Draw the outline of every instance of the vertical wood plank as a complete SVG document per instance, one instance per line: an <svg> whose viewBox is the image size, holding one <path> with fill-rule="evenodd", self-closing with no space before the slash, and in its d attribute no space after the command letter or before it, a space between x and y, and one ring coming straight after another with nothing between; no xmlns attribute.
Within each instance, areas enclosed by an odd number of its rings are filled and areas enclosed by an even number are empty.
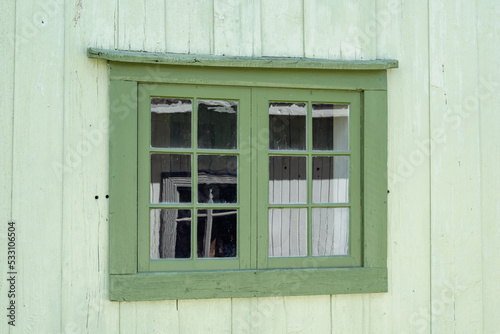
<svg viewBox="0 0 500 334"><path fill-rule="evenodd" d="M118 0L117 5L118 9L117 12L117 22L114 22L118 25L117 40L118 49L129 50L144 50L145 46L145 29L144 24L146 20L146 14L145 1L136 1Z"/></svg>
<svg viewBox="0 0 500 334"><path fill-rule="evenodd" d="M176 302L174 301L167 302L161 301L149 301L147 302L126 302L120 303L120 310L123 316L120 317L120 334L152 333L165 333L174 334L179 333L179 314L176 308Z"/></svg>
<svg viewBox="0 0 500 334"><path fill-rule="evenodd" d="M165 3L161 0L150 0L134 1L118 0L117 5L117 22L118 48L126 50L134 50L158 52L165 52Z"/></svg>
<svg viewBox="0 0 500 334"><path fill-rule="evenodd" d="M359 0L349 1L309 0L304 2L304 52L306 57L315 58L338 59L376 59L376 54L377 36L374 21L374 17L376 2Z"/></svg>
<svg viewBox="0 0 500 334"><path fill-rule="evenodd" d="M366 323L365 319L366 315L363 308L366 300L362 295L338 295L336 296L332 296L331 301L331 323L332 333L346 334L351 333L370 333L363 329L366 328Z"/></svg>
<svg viewBox="0 0 500 334"><path fill-rule="evenodd" d="M430 46L431 120L431 129L439 129L443 134L442 144L438 143L431 150L431 192L432 292L431 298L432 332L457 331L465 333L484 333L482 309L483 298L482 277L482 242L480 152L480 134L478 81L477 3L469 1L431 1L429 6L430 12Z"/></svg>
<svg viewBox="0 0 500 334"><path fill-rule="evenodd" d="M304 57L303 20L303 5L302 0L276 0L274 1L261 1L261 26L262 56Z"/></svg>
<svg viewBox="0 0 500 334"><path fill-rule="evenodd" d="M330 333L333 328L331 322L331 317L330 300L329 296L299 296L295 297L284 297L284 302L286 322L286 333L299 333L303 334L310 333Z"/></svg>
<svg viewBox="0 0 500 334"><path fill-rule="evenodd" d="M214 37L214 54L220 55L241 56L261 56L261 42L260 1L236 0L214 0Z"/></svg>
<svg viewBox="0 0 500 334"><path fill-rule="evenodd" d="M61 256L62 208L63 198L62 189L63 171L53 163L61 160L63 143L64 73L64 6L59 2L55 2L48 8L42 0L41 1L16 2L15 90L14 99L13 176L12 217L17 223L17 266L18 276L16 300L17 301L16 332L62 333L61 322L61 273L63 265Z"/></svg>
<svg viewBox="0 0 500 334"><path fill-rule="evenodd" d="M388 71L388 175L389 179L388 210L388 250L389 290L388 294L371 296L365 301L368 312L364 319L366 331L409 333L430 333L430 203L429 139L431 135L429 126L428 27L428 10L426 2L409 2L390 0L379 0L376 7L375 16L369 18L367 24L375 26L377 33L377 58L397 58L400 62L400 68Z"/></svg>
<svg viewBox="0 0 500 334"><path fill-rule="evenodd" d="M0 43L3 47L0 50L0 85L0 92L2 92L2 97L0 100L0 129L0 153L3 158L0 161L0 171L2 171L2 176L0 179L0 217L2 217L2 231L0 237L0 245L8 245L7 222L12 218L12 203L11 199L12 193L13 161L12 162L13 152L14 105L15 48L16 6L15 1L0 1L0 12L3 13L3 21L0 25ZM3 284L9 277L6 270L0 271L0 292L2 304L7 307L7 298L10 284ZM9 318L4 318L4 321L0 322L0 332L5 333L9 333L10 329L8 324ZM8 268L7 261L7 256L0 257L0 268Z"/></svg>
<svg viewBox="0 0 500 334"><path fill-rule="evenodd" d="M481 189L482 255L483 267L482 271L483 291L483 301L482 314L484 323L483 328L484 333L495 333L500 327L500 318L496 310L500 309L500 251L500 227L498 223L500 219L500 204L498 197L500 186L500 179L497 174L500 169L500 123L498 117L498 110L500 110L500 97L498 93L500 86L500 80L498 76L500 72L500 62L498 56L500 49L499 37L500 33L500 2L484 2L478 1L477 29L478 49L478 74L479 84L478 88L480 148L481 176Z"/></svg>
<svg viewBox="0 0 500 334"><path fill-rule="evenodd" d="M109 82L106 63L87 58L85 51L89 45L98 45L105 48L114 48L114 21L116 6L115 2L111 1L104 4L91 0L86 1L74 0L65 2L65 66L64 70L65 84L59 88L65 91L64 116L64 156L61 162L66 168L63 185L63 218L62 233L63 265L61 298L62 308L61 321L63 333L86 333L117 332L119 324L119 305L109 301L108 285L109 265L108 246L108 190Z"/></svg>
<svg viewBox="0 0 500 334"><path fill-rule="evenodd" d="M202 333L211 333L218 334L231 333L231 326L232 322L231 315L231 299L209 299L205 300L178 300L179 324L179 334Z"/></svg>
<svg viewBox="0 0 500 334"><path fill-rule="evenodd" d="M214 49L213 41L214 23L214 5L213 0L166 0L166 37L167 41L166 46L168 52L202 54L212 54Z"/></svg>
<svg viewBox="0 0 500 334"><path fill-rule="evenodd" d="M144 50L159 52L166 52L166 37L165 0L144 0L144 30L142 34L144 41Z"/></svg>

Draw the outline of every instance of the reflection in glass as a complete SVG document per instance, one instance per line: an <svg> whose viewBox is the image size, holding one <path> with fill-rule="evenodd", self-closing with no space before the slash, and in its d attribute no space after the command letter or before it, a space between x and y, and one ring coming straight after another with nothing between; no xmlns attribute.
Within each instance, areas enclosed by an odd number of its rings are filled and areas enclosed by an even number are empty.
<svg viewBox="0 0 500 334"><path fill-rule="evenodd" d="M347 255L349 246L349 208L312 208L312 256Z"/></svg>
<svg viewBox="0 0 500 334"><path fill-rule="evenodd" d="M269 156L269 203L307 203L306 157L284 156Z"/></svg>
<svg viewBox="0 0 500 334"><path fill-rule="evenodd" d="M269 104L269 148L272 150L302 150L306 149L306 120L307 110L306 103L289 103L273 102Z"/></svg>
<svg viewBox="0 0 500 334"><path fill-rule="evenodd" d="M349 105L320 104L314 103L312 106L313 128L313 150L348 150L349 148L348 142L349 134L348 130L349 126L348 122L349 112Z"/></svg>
<svg viewBox="0 0 500 334"><path fill-rule="evenodd" d="M178 258L191 258L191 210L167 209L150 209L150 256L153 259Z"/></svg>
<svg viewBox="0 0 500 334"><path fill-rule="evenodd" d="M191 147L191 124L192 104L191 100L167 98L151 98L151 146L161 148L187 148Z"/></svg>
<svg viewBox="0 0 500 334"><path fill-rule="evenodd" d="M169 154L151 154L151 173L150 196L151 203L191 203L191 155Z"/></svg>
<svg viewBox="0 0 500 334"><path fill-rule="evenodd" d="M313 166L312 197L313 203L349 203L349 157L345 156L336 156L334 157L314 157L312 162Z"/></svg>
<svg viewBox="0 0 500 334"><path fill-rule="evenodd" d="M229 155L198 155L198 203L237 203L237 157Z"/></svg>
<svg viewBox="0 0 500 334"><path fill-rule="evenodd" d="M215 149L233 149L237 148L237 113L238 103L235 101L209 100L198 100L198 148Z"/></svg>
<svg viewBox="0 0 500 334"><path fill-rule="evenodd" d="M307 256L307 209L303 208L299 209L269 209L269 257L282 257L303 256Z"/></svg>
<svg viewBox="0 0 500 334"><path fill-rule="evenodd" d="M237 257L237 209L230 209L228 210L198 210L197 221L197 256L200 258L227 257Z"/></svg>

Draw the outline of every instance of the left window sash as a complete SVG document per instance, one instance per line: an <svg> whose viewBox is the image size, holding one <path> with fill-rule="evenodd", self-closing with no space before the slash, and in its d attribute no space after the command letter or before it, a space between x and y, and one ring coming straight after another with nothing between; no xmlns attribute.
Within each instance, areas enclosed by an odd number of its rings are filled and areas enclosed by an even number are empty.
<svg viewBox="0 0 500 334"><path fill-rule="evenodd" d="M137 205L137 230L138 272L161 272L207 270L233 270L250 268L250 191L250 164L242 163L251 154L250 150L242 150L241 147L247 147L244 143L250 142L250 128L241 124L250 125L250 91L245 88L163 84L159 85L147 84L138 84L137 149L137 190L138 194ZM185 147L153 147L151 140L151 126L152 108L151 99L170 99L189 100L192 104L192 112L188 145L179 145ZM173 156L190 157L191 198L174 203L160 202L152 197L151 190L152 158ZM181 220L190 220L190 229L183 237L188 239L190 254L181 258L159 258L153 255L151 250L158 224L151 224L152 217L159 214L169 215L169 210L188 212ZM236 145L232 144L228 148L222 145L208 145L202 141L201 112L201 105L209 101L231 101L238 105L236 126L237 132ZM215 195L205 201L202 192L212 187L206 179L215 176L205 175L203 165L215 161L236 164L236 201L218 200ZM225 215L233 215L237 213L236 224L236 253L225 257L217 257L212 253L205 258L202 248L214 248L215 238L208 239L214 240L211 246L206 242L208 220L215 222L223 220ZM205 234L200 230L205 228Z"/></svg>

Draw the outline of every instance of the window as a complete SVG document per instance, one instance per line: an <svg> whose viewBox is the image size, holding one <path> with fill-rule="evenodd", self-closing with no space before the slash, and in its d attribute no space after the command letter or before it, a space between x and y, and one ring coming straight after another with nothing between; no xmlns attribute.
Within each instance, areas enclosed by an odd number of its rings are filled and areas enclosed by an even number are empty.
<svg viewBox="0 0 500 334"><path fill-rule="evenodd" d="M398 66L396 61L346 62L256 58L221 60L211 56L166 55L89 49L89 57L110 59L110 299L115 300L139 300L380 292L387 291L386 246L386 69Z"/></svg>

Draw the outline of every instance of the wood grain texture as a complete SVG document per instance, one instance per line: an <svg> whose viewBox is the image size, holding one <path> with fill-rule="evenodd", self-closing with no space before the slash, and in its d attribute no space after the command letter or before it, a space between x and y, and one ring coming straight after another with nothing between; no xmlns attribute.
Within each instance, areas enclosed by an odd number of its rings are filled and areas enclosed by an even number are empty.
<svg viewBox="0 0 500 334"><path fill-rule="evenodd" d="M13 163L12 159L13 155L14 104L15 74L15 38L16 16L16 8L15 1L4 1L0 3L0 10L5 16L0 26L0 43L3 47L0 50L0 76L2 79L0 82L0 92L2 92L2 97L0 100L0 129L0 154L3 158L0 161L0 171L2 171L2 176L0 179L0 216L4 221L4 227L0 236L0 245L8 245L7 222L12 216L12 199ZM2 303L7 300L6 297L10 288L10 284L4 284L9 277L6 270L0 271L0 294ZM0 332L5 333L9 333L10 329L7 323L10 319L4 318L8 320L0 322ZM3 255L0 259L0 268L8 268L8 257Z"/></svg>
<svg viewBox="0 0 500 334"><path fill-rule="evenodd" d="M317 269L262 270L222 271L179 272L169 273L142 273L135 275L110 275L110 299L118 301L138 301L147 300L227 298L278 296L292 296L334 294L342 293L349 294L370 292L374 293L387 291L387 268L323 268Z"/></svg>
<svg viewBox="0 0 500 334"><path fill-rule="evenodd" d="M176 301L150 301L146 302L120 303L120 324L119 333L124 334L149 333L163 333L176 334L181 333L179 326L180 319Z"/></svg>
<svg viewBox="0 0 500 334"><path fill-rule="evenodd" d="M260 14L261 20L261 33L262 55L269 56L304 57L304 32L303 9L303 2L300 0L276 0L274 1L261 1L261 10Z"/></svg>
<svg viewBox="0 0 500 334"><path fill-rule="evenodd" d="M478 89L479 85L477 37L477 21L469 19L477 16L477 3L468 1L430 1L429 9L430 39L430 72L431 94L430 99L431 129L442 129L444 140L431 149L431 241L432 245L431 262L432 287L431 298L432 332L454 331L461 333L483 333L483 286L482 282L483 262L481 204L480 114Z"/></svg>
<svg viewBox="0 0 500 334"><path fill-rule="evenodd" d="M483 328L484 333L497 333L500 327L500 319L495 311L500 308L500 249L500 227L498 223L500 219L500 203L498 197L498 189L500 189L500 179L497 174L500 169L500 124L497 111L500 107L500 97L498 93L500 86L500 80L498 76L500 72L500 61L497 56L500 51L499 37L500 33L500 2L477 2L478 20L477 24L478 54L478 75L479 85L478 89L479 99L478 109L479 115L480 153L481 171L481 227L482 259L483 263L481 276L482 280L483 300L482 306Z"/></svg>
<svg viewBox="0 0 500 334"><path fill-rule="evenodd" d="M214 30L214 54L218 55L235 56L261 56L261 32L260 9L260 1L236 0L214 0L214 20L213 24Z"/></svg>
<svg viewBox="0 0 500 334"><path fill-rule="evenodd" d="M408 2L388 0L378 2L375 16L370 18L370 22L376 24L377 32L377 43L381 43L377 48L377 57L384 56L398 57L401 61L400 69L388 73L388 218L388 246L389 294L381 298L369 297L367 301L367 314L365 320L365 328L379 332L410 333L430 333L430 213L429 202L430 198L429 143L430 132L429 125L429 79L428 72L429 62L427 25L428 11L426 2Z"/></svg>
<svg viewBox="0 0 500 334"><path fill-rule="evenodd" d="M216 334L220 333L225 334L231 334L231 329L232 321L230 316L231 312L231 299L228 298L215 300L211 299L201 300L178 300L179 310L179 333L185 334L194 333L211 333Z"/></svg>
<svg viewBox="0 0 500 334"><path fill-rule="evenodd" d="M62 333L92 333L117 332L119 323L119 306L108 299L109 269L108 215L109 211L108 186L109 87L109 80L106 74L106 65L87 58L82 50L91 42L112 48L114 41L107 36L113 36L115 8L114 2L103 4L93 1L75 1L65 1L65 28L64 99L64 117L63 162L74 161L64 174L62 194L63 198L62 259L63 263L61 301L63 306L61 312ZM80 68L89 68L81 72Z"/></svg>
<svg viewBox="0 0 500 334"><path fill-rule="evenodd" d="M94 58L105 59L118 62L132 63L136 64L141 63L178 65L228 67L251 68L284 68L336 70L381 70L398 67L398 61L391 59L363 60L343 60L321 59L302 58L292 57L259 57L237 56L218 56L206 54L191 55L179 53L146 52L125 50L113 50L89 47L87 53L89 57Z"/></svg>
<svg viewBox="0 0 500 334"><path fill-rule="evenodd" d="M98 3L92 0L66 2L27 2L1 1L3 17L0 27L0 48L1 100L0 146L2 150L0 209L2 220L12 216L18 223L20 258L18 327L10 329L1 321L0 332L82 333L188 333L192 332L277 333L295 332L342 333L499 333L500 268L498 183L500 130L498 120L500 6L494 1L413 1L391 0L336 2L323 0L293 1L185 1L177 0ZM85 59L84 53L87 46L95 47L213 55L301 57L336 59L400 59L401 67L388 73L389 186L388 227L389 293L369 295L343 295L307 297L240 298L202 301L108 302L107 205L102 199L107 187L107 147L101 144L78 164L75 153L107 116L108 76L105 62ZM5 300L5 284L0 285L2 306ZM66 160L78 166L64 170ZM15 48L8 45L15 33Z"/></svg>
<svg viewBox="0 0 500 334"><path fill-rule="evenodd" d="M168 52L173 52L193 54L212 54L214 49L214 5L213 0L166 0L165 4L166 12L166 36L167 40L166 47Z"/></svg>
<svg viewBox="0 0 500 334"><path fill-rule="evenodd" d="M63 220L62 213L63 203L62 188L63 170L53 164L62 160L63 153L64 69L64 7L58 3L53 6L53 11L44 10L41 2L16 2L16 48L14 108L12 200L12 217L17 223L17 242L18 246L17 265L18 272L17 299L17 322L15 330L19 332L33 332L58 333L62 331L60 320L62 308L61 301L62 263L62 242L61 237ZM53 52L39 52L49 49Z"/></svg>
<svg viewBox="0 0 500 334"><path fill-rule="evenodd" d="M311 1L304 1L303 21L304 27L304 56L312 58L345 59L375 59L377 42L376 35L376 28L373 23L373 19L375 12L375 1L366 2L361 0L341 2L336 2L325 0L315 0Z"/></svg>

